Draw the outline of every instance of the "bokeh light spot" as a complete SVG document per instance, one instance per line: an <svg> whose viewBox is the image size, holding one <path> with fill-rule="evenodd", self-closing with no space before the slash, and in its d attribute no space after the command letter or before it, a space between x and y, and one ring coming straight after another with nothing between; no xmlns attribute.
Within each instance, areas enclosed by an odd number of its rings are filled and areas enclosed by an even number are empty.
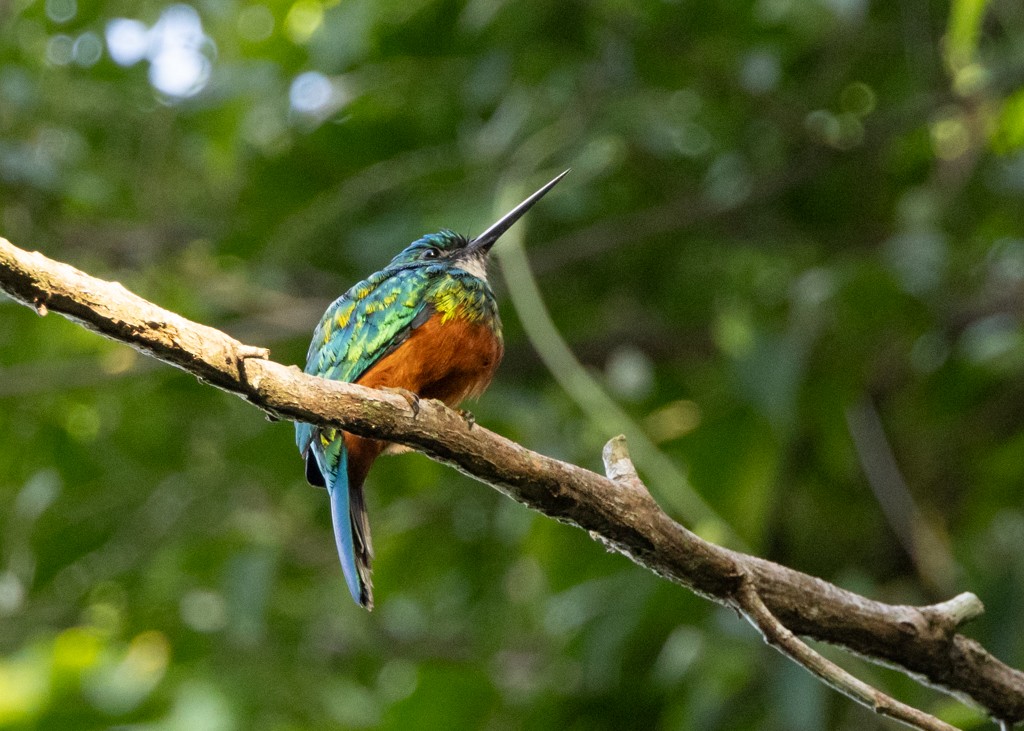
<svg viewBox="0 0 1024 731"><path fill-rule="evenodd" d="M681 399L667 404L650 414L644 421L644 426L654 440L660 443L676 439L690 433L698 427L701 421L701 411L699 406L691 400Z"/></svg>
<svg viewBox="0 0 1024 731"><path fill-rule="evenodd" d="M187 97L198 93L207 83L211 69L210 61L201 51L212 44L204 34L199 14L189 5L173 5L166 9L150 33L151 42L149 56L151 63L149 77L152 84L158 91L173 97Z"/></svg>
<svg viewBox="0 0 1024 731"><path fill-rule="evenodd" d="M60 633L54 641L53 652L54 665L59 668L73 672L79 672L92 667L98 662L103 642L93 629L82 627L72 627Z"/></svg>
<svg viewBox="0 0 1024 731"><path fill-rule="evenodd" d="M948 115L933 122L930 128L931 138L934 151L938 158L944 160L955 160L964 154L970 147L971 142L969 131L963 119L958 115Z"/></svg>
<svg viewBox="0 0 1024 731"><path fill-rule="evenodd" d="M305 44L310 38L320 27L323 21L323 7L314 0L300 0L291 7L284 21L284 28L289 38L296 44Z"/></svg>
<svg viewBox="0 0 1024 731"><path fill-rule="evenodd" d="M49 694L48 680L49 672L48 664L44 663L33 657L9 661L0 661L0 724L4 725L24 721L36 713L45 703Z"/></svg>
<svg viewBox="0 0 1024 731"><path fill-rule="evenodd" d="M125 665L135 670L140 676L154 678L162 676L170 657L170 644L165 635L158 631L152 630L141 633L132 640L124 660Z"/></svg>
<svg viewBox="0 0 1024 731"><path fill-rule="evenodd" d="M226 603L219 593L203 590L196 590L190 592L183 597L180 604L180 614L184 622L195 631L205 633L215 632L225 628L227 621Z"/></svg>
<svg viewBox="0 0 1024 731"><path fill-rule="evenodd" d="M650 356L631 344L625 344L618 347L609 355L605 368L605 377L609 389L619 397L633 401L641 400L649 395L654 385L654 366Z"/></svg>
<svg viewBox="0 0 1024 731"><path fill-rule="evenodd" d="M201 54L191 49L181 48L171 48L162 52L154 59L149 72L149 80L157 90L174 97L187 97L198 93L205 85L209 77L210 67L208 60Z"/></svg>
<svg viewBox="0 0 1024 731"><path fill-rule="evenodd" d="M740 80L743 87L748 91L755 94L763 94L775 88L781 76L781 67L778 55L773 49L758 49L747 54L741 63Z"/></svg>
<svg viewBox="0 0 1024 731"><path fill-rule="evenodd" d="M46 0L45 9L47 16L53 21L57 23L65 23L73 19L77 12L77 4L76 0Z"/></svg>
<svg viewBox="0 0 1024 731"><path fill-rule="evenodd" d="M178 98L193 96L204 88L210 77L212 66L210 56L215 50L211 39L204 33L199 15L195 9L187 5L177 4L166 8L154 26L150 28L140 21L122 18L111 20L106 27L106 41L112 59L121 66L130 66L146 58L150 60L149 81L157 91L169 97Z"/></svg>
<svg viewBox="0 0 1024 731"><path fill-rule="evenodd" d="M874 89L862 82L853 82L844 88L840 96L840 103L844 111L860 117L866 116L875 110L877 101Z"/></svg>
<svg viewBox="0 0 1024 731"><path fill-rule="evenodd" d="M144 58L149 47L148 27L141 21L116 17L107 24L105 31L107 46L112 59L121 66L131 66Z"/></svg>
<svg viewBox="0 0 1024 731"><path fill-rule="evenodd" d="M389 661L382 667L377 680L378 689L382 697L393 703L407 698L415 692L418 682L418 674L416 665L406 660L396 659Z"/></svg>
<svg viewBox="0 0 1024 731"><path fill-rule="evenodd" d="M25 586L13 572L8 571L0 574L0 616L4 616L13 614L19 610L23 604L25 596Z"/></svg>
<svg viewBox="0 0 1024 731"><path fill-rule="evenodd" d="M64 66L69 64L73 57L73 47L74 41L70 36L63 34L59 34L50 38L47 44L46 51L47 60L52 64L58 66Z"/></svg>
<svg viewBox="0 0 1024 731"><path fill-rule="evenodd" d="M72 47L72 56L75 63L83 67L90 67L96 64L102 56L102 43L98 35L92 32L86 32L76 39Z"/></svg>
<svg viewBox="0 0 1024 731"><path fill-rule="evenodd" d="M101 423L100 415L95 408L85 404L76 404L69 407L65 415L65 428L69 435L81 442L91 442L97 437Z"/></svg>
<svg viewBox="0 0 1024 731"><path fill-rule="evenodd" d="M302 114L315 115L320 113L332 102L333 90L331 82L326 76L318 72L310 71L301 74L293 80L289 93L289 98L292 109Z"/></svg>

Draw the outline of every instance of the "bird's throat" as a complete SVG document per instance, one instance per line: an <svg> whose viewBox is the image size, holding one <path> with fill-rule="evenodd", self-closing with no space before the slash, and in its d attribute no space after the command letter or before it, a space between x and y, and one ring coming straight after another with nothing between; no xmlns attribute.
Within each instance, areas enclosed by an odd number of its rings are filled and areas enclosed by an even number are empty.
<svg viewBox="0 0 1024 731"><path fill-rule="evenodd" d="M470 256L458 262L457 267L463 271L487 283L487 261L486 254Z"/></svg>

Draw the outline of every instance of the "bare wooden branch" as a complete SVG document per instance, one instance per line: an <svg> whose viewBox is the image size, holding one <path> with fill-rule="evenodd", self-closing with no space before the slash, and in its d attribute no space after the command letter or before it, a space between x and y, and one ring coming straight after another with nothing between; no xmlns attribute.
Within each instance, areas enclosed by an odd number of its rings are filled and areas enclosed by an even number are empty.
<svg viewBox="0 0 1024 731"><path fill-rule="evenodd" d="M791 633L838 645L867 658L899 668L958 697L971 700L1005 723L1024 721L1024 674L999 661L978 643L956 632L957 627L982 609L965 595L931 607L890 605L868 599L792 569L708 543L670 519L656 504L630 467L623 464L624 446L608 445L609 478L531 451L478 425L470 429L462 417L437 402L423 401L415 415L401 395L306 376L299 369L268 361L266 351L243 344L217 330L187 320L138 297L116 283L102 281L36 253L22 251L0 237L0 289L40 312L58 312L93 330L188 371L201 380L243 397L274 417L342 428L357 434L407 445L454 467L550 517L579 526L609 546L657 574L727 606L734 606L741 592L754 592L767 611Z"/></svg>

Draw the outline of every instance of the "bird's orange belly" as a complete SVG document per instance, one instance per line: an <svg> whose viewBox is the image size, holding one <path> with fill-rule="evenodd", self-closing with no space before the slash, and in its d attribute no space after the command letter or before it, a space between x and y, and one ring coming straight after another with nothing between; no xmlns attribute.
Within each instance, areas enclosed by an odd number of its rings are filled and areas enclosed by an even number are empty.
<svg viewBox="0 0 1024 731"><path fill-rule="evenodd" d="M479 396L489 384L503 354L502 342L487 325L456 318L443 323L440 315L435 315L413 331L408 339L359 378L355 383L374 388L403 388L423 398L437 399L454 408L466 398ZM346 433L345 437L349 455L350 479L360 485L372 463L385 447L385 443Z"/></svg>
<svg viewBox="0 0 1024 731"><path fill-rule="evenodd" d="M490 382L503 353L502 343L487 325L454 318L442 323L441 315L436 315L414 330L406 341L362 376L356 383L370 387L404 388L424 398L436 398L453 407L466 398L480 395Z"/></svg>

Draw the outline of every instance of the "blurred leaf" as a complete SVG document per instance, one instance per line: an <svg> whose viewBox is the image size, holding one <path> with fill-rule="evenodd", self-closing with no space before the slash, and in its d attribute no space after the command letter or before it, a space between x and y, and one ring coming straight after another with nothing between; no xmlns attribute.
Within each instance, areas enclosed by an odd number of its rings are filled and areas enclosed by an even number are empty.
<svg viewBox="0 0 1024 731"><path fill-rule="evenodd" d="M954 72L958 72L974 59L980 39L982 25L989 0L952 0L946 36L946 45L947 63Z"/></svg>

